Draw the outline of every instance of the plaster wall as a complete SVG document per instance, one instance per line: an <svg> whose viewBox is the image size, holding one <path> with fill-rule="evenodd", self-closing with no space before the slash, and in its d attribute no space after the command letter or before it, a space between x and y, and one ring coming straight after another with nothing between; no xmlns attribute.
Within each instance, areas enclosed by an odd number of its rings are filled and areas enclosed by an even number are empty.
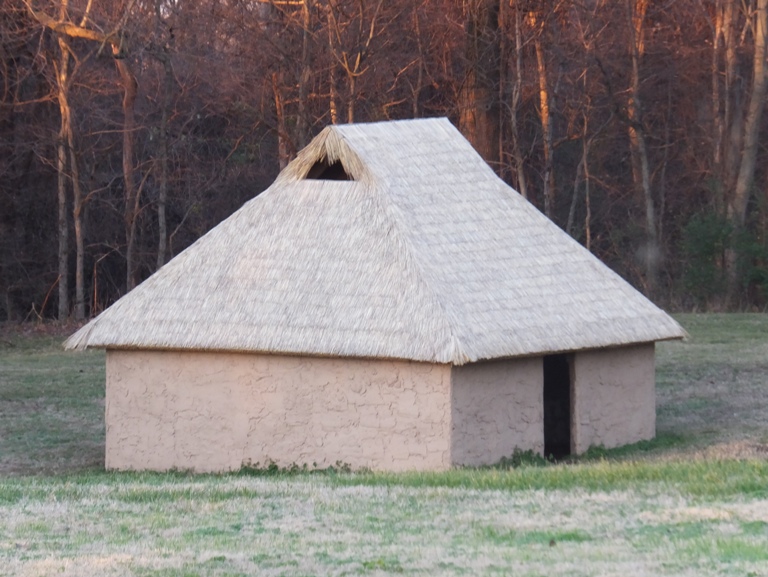
<svg viewBox="0 0 768 577"><path fill-rule="evenodd" d="M584 452L591 446L601 445L610 448L653 438L655 434L656 415L655 408L655 376L654 343L600 350L574 353L572 369L572 451L578 454Z"/></svg>
<svg viewBox="0 0 768 577"><path fill-rule="evenodd" d="M323 467L342 462L357 468L368 467L375 470L444 469L450 467L450 366L425 363L314 358L243 354L107 350L106 431L106 465L108 469L150 470L187 469L201 472L235 470L248 463L263 465L271 461L283 466L307 464Z"/></svg>
<svg viewBox="0 0 768 577"><path fill-rule="evenodd" d="M455 465L484 465L497 463L501 458L511 456L515 448L543 452L544 445L543 420L543 377L542 358L535 358L488 361L453 367L451 375L452 385L452 409L451 462Z"/></svg>

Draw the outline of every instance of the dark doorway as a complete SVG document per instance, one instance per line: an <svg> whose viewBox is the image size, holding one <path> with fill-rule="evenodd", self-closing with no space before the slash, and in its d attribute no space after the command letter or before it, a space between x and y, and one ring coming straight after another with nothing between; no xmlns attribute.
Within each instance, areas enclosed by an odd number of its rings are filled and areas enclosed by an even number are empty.
<svg viewBox="0 0 768 577"><path fill-rule="evenodd" d="M567 355L550 355L543 358L544 395L544 451L547 458L561 459L571 453L571 383L569 359Z"/></svg>

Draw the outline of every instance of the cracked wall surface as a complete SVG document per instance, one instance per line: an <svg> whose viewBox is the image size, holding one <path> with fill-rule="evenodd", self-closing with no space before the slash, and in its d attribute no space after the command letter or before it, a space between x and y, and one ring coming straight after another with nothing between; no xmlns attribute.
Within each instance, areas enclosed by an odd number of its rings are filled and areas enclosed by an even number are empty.
<svg viewBox="0 0 768 577"><path fill-rule="evenodd" d="M458 367L401 361L343 359L219 353L107 350L106 468L122 470L193 470L198 472L237 470L244 464L330 466L339 463L376 470L443 470L455 465L488 465L512 454L515 449L544 451L542 357L479 362ZM572 450L579 454L594 445L614 447L655 436L655 397L654 344L643 345L574 353L572 371Z"/></svg>
<svg viewBox="0 0 768 577"><path fill-rule="evenodd" d="M107 469L223 471L238 469L244 464L276 462L279 466L302 465L325 467L341 462L356 468L368 467L375 470L444 469L450 467L450 366L411 362L297 357L244 354L108 350L107 355L106 429L106 465Z"/></svg>
<svg viewBox="0 0 768 577"><path fill-rule="evenodd" d="M501 458L511 456L516 448L542 453L544 446L543 419L543 370L541 357L529 358L480 362L454 367L452 371L452 439L451 443L452 463L456 465L486 465L498 462Z"/></svg>
<svg viewBox="0 0 768 577"><path fill-rule="evenodd" d="M653 438L655 434L656 417L655 404L655 376L654 343L592 351L577 352L574 356L572 394L572 450L577 454L585 451L591 446L602 446L610 448Z"/></svg>

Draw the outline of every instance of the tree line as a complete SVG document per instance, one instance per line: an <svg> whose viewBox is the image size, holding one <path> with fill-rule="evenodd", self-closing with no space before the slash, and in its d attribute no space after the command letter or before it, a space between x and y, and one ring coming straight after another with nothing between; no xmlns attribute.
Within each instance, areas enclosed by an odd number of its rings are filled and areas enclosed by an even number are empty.
<svg viewBox="0 0 768 577"><path fill-rule="evenodd" d="M5 0L0 9L0 320L85 318L98 313L271 183L279 170L326 124L437 116L449 116L497 173L581 243L654 300L672 308L729 309L764 307L768 302L768 210L764 107L768 90L768 0L153 0Z"/></svg>

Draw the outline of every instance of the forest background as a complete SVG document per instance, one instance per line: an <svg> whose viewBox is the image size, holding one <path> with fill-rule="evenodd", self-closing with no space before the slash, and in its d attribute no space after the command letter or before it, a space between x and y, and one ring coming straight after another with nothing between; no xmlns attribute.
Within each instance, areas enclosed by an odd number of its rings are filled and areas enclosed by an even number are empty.
<svg viewBox="0 0 768 577"><path fill-rule="evenodd" d="M674 309L764 309L768 304L768 154L764 111L768 87L768 0L2 0L0 7L0 320L85 318L95 315L266 187L282 167L326 124L438 116L450 117L496 172L587 248L656 302Z"/></svg>

